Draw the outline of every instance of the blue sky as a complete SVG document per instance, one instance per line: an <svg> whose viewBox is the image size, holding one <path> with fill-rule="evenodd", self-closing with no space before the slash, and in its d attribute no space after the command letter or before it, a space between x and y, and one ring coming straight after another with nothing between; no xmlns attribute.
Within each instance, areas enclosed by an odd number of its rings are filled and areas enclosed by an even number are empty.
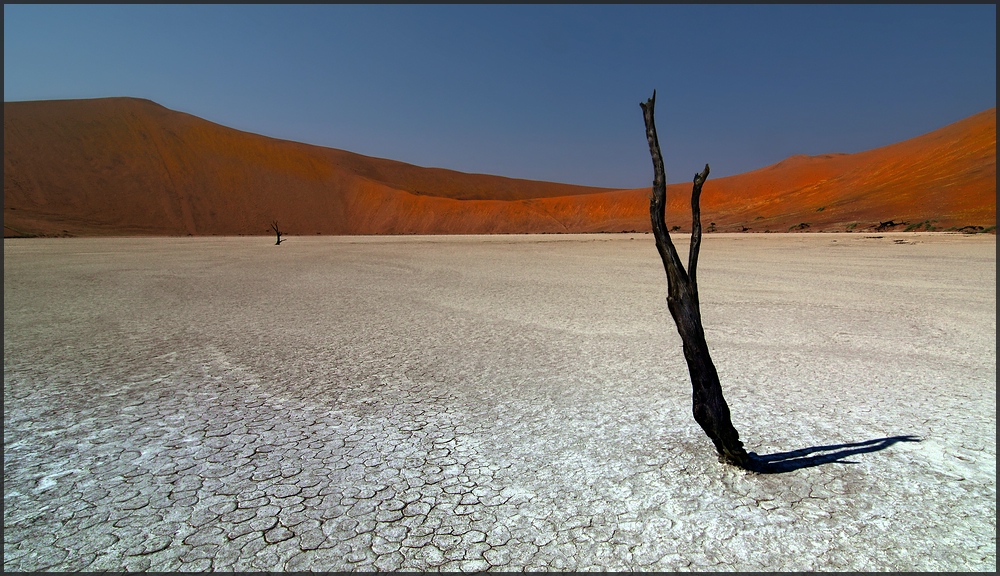
<svg viewBox="0 0 1000 576"><path fill-rule="evenodd" d="M716 178L767 166L794 154L858 152L920 135L996 105L996 5L322 5L4 5L4 101L137 96L240 130L429 166L522 178L621 188L649 186L653 176L638 104L657 90L657 124L670 182L686 181L707 162Z"/></svg>

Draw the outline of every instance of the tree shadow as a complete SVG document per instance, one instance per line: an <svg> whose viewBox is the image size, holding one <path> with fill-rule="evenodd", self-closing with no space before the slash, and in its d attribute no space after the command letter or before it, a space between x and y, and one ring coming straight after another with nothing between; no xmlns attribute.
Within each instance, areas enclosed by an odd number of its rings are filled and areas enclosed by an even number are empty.
<svg viewBox="0 0 1000 576"><path fill-rule="evenodd" d="M762 474L771 474L784 473L830 463L851 464L857 463L845 459L854 455L879 451L887 448L899 442L919 442L920 438L910 435L903 435L870 440L859 442L810 447L792 451L763 455L750 452L751 462L747 469Z"/></svg>

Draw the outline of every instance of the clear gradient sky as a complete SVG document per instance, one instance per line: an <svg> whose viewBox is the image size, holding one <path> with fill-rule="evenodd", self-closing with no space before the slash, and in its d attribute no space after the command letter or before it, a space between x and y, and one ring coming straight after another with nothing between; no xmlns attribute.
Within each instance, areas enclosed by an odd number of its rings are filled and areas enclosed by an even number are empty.
<svg viewBox="0 0 1000 576"><path fill-rule="evenodd" d="M133 96L244 131L428 166L522 178L608 187L635 188L650 185L652 173L639 105L657 89L657 122L670 182L686 181L707 162L717 177L758 169L795 154L851 153L878 147L926 133L996 105L996 5L209 5L4 5L4 101Z"/></svg>

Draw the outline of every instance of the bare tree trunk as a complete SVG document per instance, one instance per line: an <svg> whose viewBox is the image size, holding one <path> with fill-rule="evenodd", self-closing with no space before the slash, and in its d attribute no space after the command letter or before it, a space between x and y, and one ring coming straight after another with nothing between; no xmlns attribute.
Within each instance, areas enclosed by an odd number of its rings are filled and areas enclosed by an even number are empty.
<svg viewBox="0 0 1000 576"><path fill-rule="evenodd" d="M276 241L276 245L280 245L282 241L281 238L282 232L279 230L277 221L276 220L271 223L271 228L275 233L277 237Z"/></svg>
<svg viewBox="0 0 1000 576"><path fill-rule="evenodd" d="M693 387L693 410L694 418L713 442L721 461L748 468L751 463L731 419L729 408L724 398L716 369L711 359L702 324L696 276L702 231L700 219L700 196L702 187L709 174L709 166L694 177L691 202L693 223L687 271L683 266L665 225L666 187L665 170L657 138L654 121L655 90L652 98L640 104L643 111L647 138L654 167L654 180L650 202L650 216L657 249L663 262L668 282L667 304L683 343L683 349Z"/></svg>

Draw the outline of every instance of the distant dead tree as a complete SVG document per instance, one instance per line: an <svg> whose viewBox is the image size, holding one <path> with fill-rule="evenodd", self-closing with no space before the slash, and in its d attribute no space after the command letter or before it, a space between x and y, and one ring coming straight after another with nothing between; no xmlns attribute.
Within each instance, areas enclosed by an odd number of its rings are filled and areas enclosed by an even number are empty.
<svg viewBox="0 0 1000 576"><path fill-rule="evenodd" d="M888 229L893 227L908 224L905 222L901 222L897 223L892 220L889 221L881 222L881 220L874 230L879 231L884 231Z"/></svg>
<svg viewBox="0 0 1000 576"><path fill-rule="evenodd" d="M654 122L655 90L652 97L640 105L643 111L647 140L654 167L654 179L650 201L650 214L656 246L664 266L668 282L667 305L683 343L683 349L693 387L693 416L712 441L721 461L751 469L752 463L739 438L739 433L732 424L730 410L724 398L717 371L711 359L702 324L696 275L702 232L699 201L702 187L709 174L709 168L707 164L702 172L694 176L691 202L693 219L688 264L686 272L672 242L665 221L666 195L666 176Z"/></svg>
<svg viewBox="0 0 1000 576"><path fill-rule="evenodd" d="M279 229L277 221L276 220L271 222L271 228L275 233L277 238L276 241L276 245L280 245L282 241L281 237L282 233Z"/></svg>

